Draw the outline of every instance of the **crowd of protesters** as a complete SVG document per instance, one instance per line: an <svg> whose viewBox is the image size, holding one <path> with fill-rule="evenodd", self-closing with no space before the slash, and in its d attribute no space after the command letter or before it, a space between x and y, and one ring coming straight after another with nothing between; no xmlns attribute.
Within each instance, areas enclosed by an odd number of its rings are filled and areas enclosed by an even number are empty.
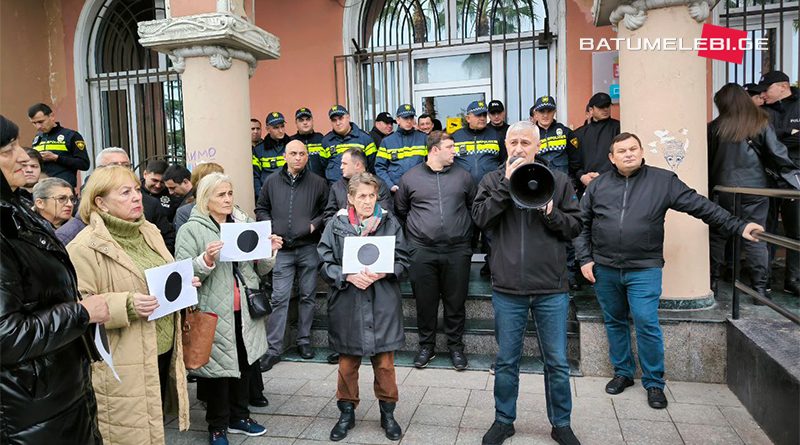
<svg viewBox="0 0 800 445"><path fill-rule="evenodd" d="M715 203L691 189L672 171L646 165L641 141L611 117L611 97L599 92L588 100L586 124L574 130L555 120L556 98L547 95L534 100L529 119L508 125L502 101L467 103L463 128L446 133L434 115L418 114L411 103L377 115L370 133L359 128L341 104L327 109L331 130L325 135L315 131L312 110L300 107L294 114L298 134L287 136L284 115L276 110L267 114L265 137L259 119L250 120L253 185L257 199L254 219L237 207L232 180L217 163L202 163L190 169L160 160L149 161L138 178L125 148L98 149L91 174L80 185L79 172L91 168L85 140L78 132L62 127L47 104L32 105L27 114L37 130L32 149L22 149L18 126L0 115L0 208L2 228L0 274L0 409L3 443L38 444L164 443L164 415L177 414L179 430L189 429L188 382L198 382L198 398L205 403L210 445L226 445L228 434L263 435L268 427L251 419L249 406L267 406L261 376L281 360L291 295L298 296L297 352L304 360L315 357L311 334L319 276L328 284L329 362L338 364L337 406L341 412L329 435L334 442L344 439L356 424L354 411L359 402L358 371L363 357L371 359L382 427L389 440L399 440L403 433L393 414L401 395L395 380L394 352L405 347L400 281L410 279L416 303L420 345L413 365L424 369L436 355L437 312L441 302L448 355L457 372L470 368L464 345L465 305L473 253L480 247L487 255L482 273L491 276L497 352L494 378L495 420L482 439L484 445L500 444L514 434L522 344L529 317L536 326L544 367L547 410L552 439L561 444L580 444L572 429L566 322L571 290L592 283L604 317L614 375L605 390L617 395L633 384L635 370L628 317L633 318L643 385L651 408L666 408L663 340L657 313L663 266L664 215L670 209L687 213L711 225L711 286L716 292L726 264L726 242L742 236L750 281L758 293L769 299L773 253L757 240L760 231L776 231L780 221L787 236L798 238L798 201L744 198L737 218L731 198L721 194ZM709 185L800 188L798 92L784 73L772 71L757 84L724 86L713 98L720 115L708 125ZM184 311L149 321L159 302L148 290L144 271L182 259L191 260L199 310L216 313L219 319L207 365L186 371L181 341ZM256 261L231 262L220 259L222 224L271 221L271 257ZM344 273L345 238L394 236L393 272ZM515 205L510 180L517 169L532 162L548 167L554 179L553 196L538 208ZM93 335L97 324L104 326L119 381L100 360ZM269 286L272 313L263 319L250 311L247 294ZM788 254L783 291L798 295L800 275L797 254Z"/></svg>

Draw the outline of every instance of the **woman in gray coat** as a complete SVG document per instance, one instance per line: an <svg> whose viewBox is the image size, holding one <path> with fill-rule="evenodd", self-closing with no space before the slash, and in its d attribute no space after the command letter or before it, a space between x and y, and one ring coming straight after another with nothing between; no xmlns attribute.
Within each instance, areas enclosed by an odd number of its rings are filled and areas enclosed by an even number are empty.
<svg viewBox="0 0 800 445"><path fill-rule="evenodd" d="M342 440L354 425L354 410L359 401L358 392L358 370L363 356L370 356L375 376L375 394L379 402L382 427L390 440L399 440L402 432L393 415L398 396L394 365L394 352L405 344L399 283L407 275L409 261L401 226L393 215L376 204L379 192L379 182L373 174L361 173L351 178L348 185L348 208L340 210L327 225L318 246L321 276L332 286L328 298L329 342L332 348L340 354L337 388L337 405L341 412L340 418L329 435L332 441ZM395 236L394 274L372 273L367 269L357 274L342 274L343 247L345 238L359 236Z"/></svg>

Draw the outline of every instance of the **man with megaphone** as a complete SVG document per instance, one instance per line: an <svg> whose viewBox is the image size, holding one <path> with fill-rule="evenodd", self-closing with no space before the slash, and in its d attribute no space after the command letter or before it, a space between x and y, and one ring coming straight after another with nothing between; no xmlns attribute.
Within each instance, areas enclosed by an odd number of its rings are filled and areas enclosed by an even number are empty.
<svg viewBox="0 0 800 445"><path fill-rule="evenodd" d="M472 208L473 219L480 228L489 232L493 241L491 265L496 338L499 346L494 383L495 421L482 440L482 445L499 445L515 433L514 426L519 385L519 367L525 330L530 312L539 338L544 370L548 419L552 427L551 437L562 445L580 445L570 426L571 396L567 355L567 314L569 302L565 246L580 233L579 203L568 175L555 171L551 171L534 159L539 149L539 130L532 122L524 121L510 125L505 140L510 159L497 170L487 173L481 181Z"/></svg>

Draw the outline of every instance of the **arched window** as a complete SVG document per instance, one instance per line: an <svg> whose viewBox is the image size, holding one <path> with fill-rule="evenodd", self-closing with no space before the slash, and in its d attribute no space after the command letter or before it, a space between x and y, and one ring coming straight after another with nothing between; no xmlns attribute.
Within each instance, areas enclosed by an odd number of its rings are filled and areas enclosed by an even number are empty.
<svg viewBox="0 0 800 445"><path fill-rule="evenodd" d="M348 104L357 112L357 119L370 127L376 114L382 111L393 112L399 104L410 101L420 113L429 113L442 120L460 117L470 101L498 99L505 102L509 121L528 119L528 109L538 97L555 91L555 61L556 37L551 31L547 3L543 0L364 0L360 6L356 36L352 42L352 54L337 57L335 61L337 85L337 94L346 91Z"/></svg>
<svg viewBox="0 0 800 445"><path fill-rule="evenodd" d="M133 164L138 165L154 158L166 158L174 162L183 163L185 159L183 113L181 85L177 74L171 68L169 59L164 55L143 47L138 43L137 22L165 18L164 0L104 0L91 24L87 50L86 70L89 89L88 100L93 148L96 152L107 146L119 146L129 151Z"/></svg>

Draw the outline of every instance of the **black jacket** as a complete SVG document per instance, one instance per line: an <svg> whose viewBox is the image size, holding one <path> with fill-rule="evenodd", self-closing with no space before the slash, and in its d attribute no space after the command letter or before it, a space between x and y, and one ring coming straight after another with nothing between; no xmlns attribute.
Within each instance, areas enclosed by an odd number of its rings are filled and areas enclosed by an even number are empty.
<svg viewBox="0 0 800 445"><path fill-rule="evenodd" d="M615 268L646 268L663 267L664 221L666 212L670 209L686 213L699 219L728 235L742 233L746 224L683 183L674 172L646 165L642 167L627 178L615 170L602 174L590 183L581 201L583 228L581 234L575 242L576 254L581 266L591 262Z"/></svg>
<svg viewBox="0 0 800 445"><path fill-rule="evenodd" d="M312 132L307 134L302 134L298 133L290 137L291 140L299 140L305 144L309 153L308 168L314 173L325 178L325 171L327 163L327 158L324 154L322 143L323 134L316 132Z"/></svg>
<svg viewBox="0 0 800 445"><path fill-rule="evenodd" d="M66 180L75 188L77 184L77 172L89 170L90 162L84 138L76 131L63 127L58 122L55 127L47 133L37 133L32 142L32 147L38 151L49 151L59 156L55 162L42 162L41 169L48 177L56 177Z"/></svg>
<svg viewBox="0 0 800 445"><path fill-rule="evenodd" d="M478 227L490 234L492 241L492 252L489 258L492 274L492 285L495 290L506 293L525 296L568 292L566 247L580 231L578 200L570 180L565 174L554 170L555 184L554 203L552 213L546 216L538 210L522 210L512 202L509 191L509 182L505 177L505 165L485 176L478 187L478 191L472 207L472 217Z"/></svg>
<svg viewBox="0 0 800 445"><path fill-rule="evenodd" d="M505 146L505 140L507 131L510 126L505 120L500 126L496 126L489 122L488 126L494 128L498 135L498 140L500 148L500 158L501 164L505 163L507 159L507 150Z"/></svg>
<svg viewBox="0 0 800 445"><path fill-rule="evenodd" d="M372 126L374 127L370 130L369 135L372 139L376 147L380 146L383 139L384 138L388 136L384 134L374 126Z"/></svg>
<svg viewBox="0 0 800 445"><path fill-rule="evenodd" d="M406 238L417 246L435 247L468 246L472 237L472 218L470 213L477 188L469 172L456 165L449 166L438 172L432 170L425 162L414 167L404 174L399 183L399 188L395 194L395 212L399 219L404 222Z"/></svg>
<svg viewBox="0 0 800 445"><path fill-rule="evenodd" d="M783 100L770 104L764 106L770 117L770 121L776 133L778 140L786 146L790 157L796 164L800 164L800 133L796 132L800 130L800 91L795 87L791 87L791 95ZM794 135L791 131L795 131Z"/></svg>
<svg viewBox="0 0 800 445"><path fill-rule="evenodd" d="M0 444L102 444L96 421L97 410L90 372L90 361L96 354L89 333L89 314L78 302L79 296L76 273L63 246L55 237L49 224L20 203L19 198L12 193L4 177L0 176L3 197L0 201L0 224L2 228L0 272L0 398Z"/></svg>
<svg viewBox="0 0 800 445"><path fill-rule="evenodd" d="M329 343L334 351L344 354L362 356L372 356L378 353L399 350L405 343L403 323L402 301L399 282L407 277L409 266L409 256L399 222L388 212L384 211L382 219L372 236L395 236L394 272L379 280L365 290L359 289L347 281L342 269L344 238L358 235L348 219L347 212L343 210L327 225L317 249L320 257L320 275L330 286L327 305L329 325L328 329Z"/></svg>
<svg viewBox="0 0 800 445"><path fill-rule="evenodd" d="M776 186L775 182L766 173L765 166L778 166L780 172L789 173L797 171L797 167L789 157L785 146L778 141L772 128L768 126L762 133L752 139L735 142L722 142L717 134L718 128L718 118L708 124L709 176L709 184L711 188L718 185L744 187L771 188Z"/></svg>
<svg viewBox="0 0 800 445"><path fill-rule="evenodd" d="M290 249L318 242L323 228L323 215L328 196L327 180L310 172L307 168L302 171L293 179L285 166L267 178L259 196L255 212L258 221L272 220L272 232L283 237L283 250ZM315 230L311 234L309 226L313 224Z"/></svg>
<svg viewBox="0 0 800 445"><path fill-rule="evenodd" d="M348 186L349 180L343 177L331 185L328 199L324 214L324 220L326 224L334 217L339 210L348 208ZM379 189L378 204L384 209L393 212L394 208L394 202L391 191L381 179L376 177L379 182Z"/></svg>
<svg viewBox="0 0 800 445"><path fill-rule="evenodd" d="M620 134L620 122L612 118L601 121L597 121L591 120L586 124L575 130L574 134L577 139L577 147L580 154L581 161L581 165L579 169L575 174L577 179L589 172L603 173L613 169L613 165L609 160L608 155L610 151L611 142L616 135Z"/></svg>

